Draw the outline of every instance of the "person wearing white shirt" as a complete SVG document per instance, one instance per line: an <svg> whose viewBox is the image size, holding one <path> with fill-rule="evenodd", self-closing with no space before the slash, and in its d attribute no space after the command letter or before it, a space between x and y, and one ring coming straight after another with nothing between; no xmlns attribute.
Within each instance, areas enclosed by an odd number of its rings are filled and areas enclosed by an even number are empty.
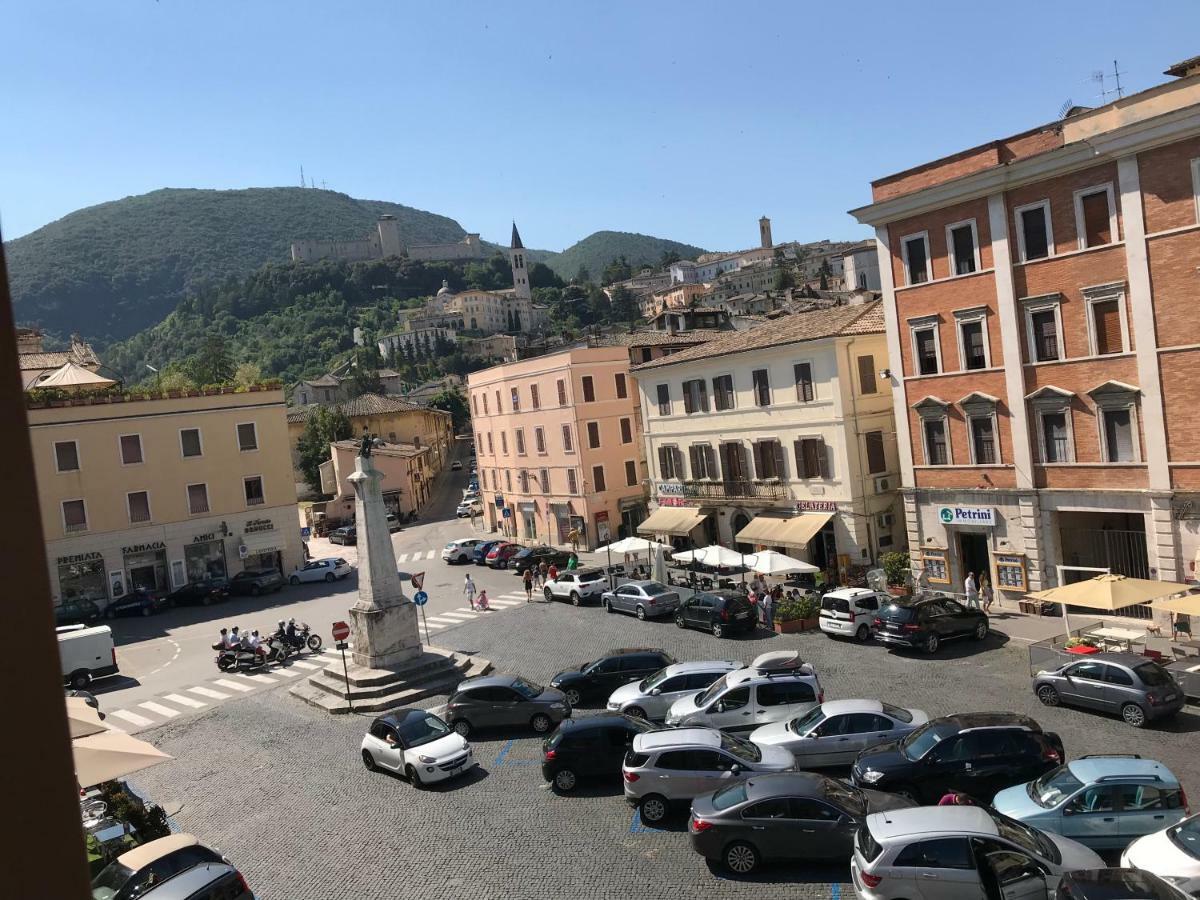
<svg viewBox="0 0 1200 900"><path fill-rule="evenodd" d="M968 571L964 584L964 589L966 596L967 606L973 608L979 608L979 598L977 585L974 577L974 573Z"/></svg>

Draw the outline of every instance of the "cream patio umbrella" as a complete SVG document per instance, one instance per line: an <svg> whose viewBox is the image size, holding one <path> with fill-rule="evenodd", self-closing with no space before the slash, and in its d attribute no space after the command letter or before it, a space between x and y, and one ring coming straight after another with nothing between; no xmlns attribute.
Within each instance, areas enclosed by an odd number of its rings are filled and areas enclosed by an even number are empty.
<svg viewBox="0 0 1200 900"><path fill-rule="evenodd" d="M1071 584L1028 593L1031 598L1059 603L1062 607L1064 623L1069 634L1068 606L1077 606L1107 612L1141 604L1190 590L1190 585L1173 582L1134 578L1118 574L1109 573Z"/></svg>
<svg viewBox="0 0 1200 900"><path fill-rule="evenodd" d="M820 571L819 567L805 561L800 560L772 550L767 550L745 556L745 565L756 572L767 575L773 575L797 573L814 573Z"/></svg>
<svg viewBox="0 0 1200 900"><path fill-rule="evenodd" d="M122 732L105 731L72 741L77 781L81 787L85 788L116 779L174 758L146 742Z"/></svg>
<svg viewBox="0 0 1200 900"><path fill-rule="evenodd" d="M88 705L83 697L69 697L65 697L71 739L76 739L103 732L108 731L108 727L103 723L97 710Z"/></svg>
<svg viewBox="0 0 1200 900"><path fill-rule="evenodd" d="M690 563L694 561L709 566L730 568L743 565L744 555L738 552L720 545L710 545L699 549L672 554L674 559Z"/></svg>
<svg viewBox="0 0 1200 900"><path fill-rule="evenodd" d="M1168 599L1161 599L1150 602L1150 607L1190 616L1200 616L1200 594L1190 594L1185 596Z"/></svg>
<svg viewBox="0 0 1200 900"><path fill-rule="evenodd" d="M662 550L669 549L669 545L652 540L635 536L630 536L599 548L595 552L606 552L608 565L611 570L613 553L638 555L644 553L654 558L656 573L661 570ZM609 576L610 590L615 586L615 578L610 572Z"/></svg>

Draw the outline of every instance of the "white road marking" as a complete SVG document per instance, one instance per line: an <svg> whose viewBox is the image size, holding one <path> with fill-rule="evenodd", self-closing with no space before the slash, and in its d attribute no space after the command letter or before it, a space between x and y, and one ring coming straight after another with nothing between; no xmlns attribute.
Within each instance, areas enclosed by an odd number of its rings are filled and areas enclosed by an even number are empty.
<svg viewBox="0 0 1200 900"><path fill-rule="evenodd" d="M396 560L399 563L405 562L408 557L408 553L405 553L397 555Z"/></svg>
<svg viewBox="0 0 1200 900"><path fill-rule="evenodd" d="M453 619L437 617L428 617L427 621L432 624L440 625L459 624L462 622L457 619Z"/></svg>
<svg viewBox="0 0 1200 900"><path fill-rule="evenodd" d="M180 654L181 650L181 645L170 637L164 638L175 647L175 651L170 660L169 660L161 666L149 672L142 676L143 678L155 675L162 671L174 662Z"/></svg>
<svg viewBox="0 0 1200 900"><path fill-rule="evenodd" d="M431 560L434 558L435 552L434 550L429 550L424 558L427 560Z"/></svg>
<svg viewBox="0 0 1200 900"><path fill-rule="evenodd" d="M230 695L203 687L194 687L188 689L190 692L213 699L220 700L227 699Z"/></svg>
<svg viewBox="0 0 1200 900"><path fill-rule="evenodd" d="M526 595L522 592L513 592L501 595L501 599L516 600L522 600L526 599Z"/></svg>
<svg viewBox="0 0 1200 900"><path fill-rule="evenodd" d="M272 684L276 682L276 679L272 677L260 674L249 674L241 673L240 677L260 683L265 683Z"/></svg>
<svg viewBox="0 0 1200 900"><path fill-rule="evenodd" d="M506 608L519 605L525 601L523 600L494 600L490 601L490 605L501 608Z"/></svg>
<svg viewBox="0 0 1200 900"><path fill-rule="evenodd" d="M439 617L459 621L467 621L478 617L478 614L474 614L461 612L447 612L439 614Z"/></svg>
<svg viewBox="0 0 1200 900"><path fill-rule="evenodd" d="M290 671L286 668L278 667L272 670L271 669L273 675L280 675L288 677L295 677L299 676L299 673Z"/></svg>
<svg viewBox="0 0 1200 900"><path fill-rule="evenodd" d="M204 708L208 704L180 694L169 694L164 696L163 699L169 700L175 703L195 709Z"/></svg>
<svg viewBox="0 0 1200 900"><path fill-rule="evenodd" d="M241 692L247 692L253 689L251 687L228 679L216 679L213 683L223 687L232 689Z"/></svg>
<svg viewBox="0 0 1200 900"><path fill-rule="evenodd" d="M165 718L173 718L179 715L178 711L154 702L142 702L139 706Z"/></svg>
<svg viewBox="0 0 1200 900"><path fill-rule="evenodd" d="M291 666L303 669L311 670L323 668L319 665L301 660L296 660L291 663Z"/></svg>
<svg viewBox="0 0 1200 900"><path fill-rule="evenodd" d="M112 710L108 715L118 717L127 721L134 725L139 727L146 726L153 724L152 720L125 710Z"/></svg>

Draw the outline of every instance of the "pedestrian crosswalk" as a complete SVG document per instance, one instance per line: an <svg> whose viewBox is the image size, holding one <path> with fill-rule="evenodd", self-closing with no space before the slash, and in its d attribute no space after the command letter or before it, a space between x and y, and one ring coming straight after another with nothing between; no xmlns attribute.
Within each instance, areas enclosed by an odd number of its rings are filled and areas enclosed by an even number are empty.
<svg viewBox="0 0 1200 900"><path fill-rule="evenodd" d="M397 554L396 559L397 563L411 562L415 562L434 559L436 551L432 550L424 551L419 550L411 553L406 552Z"/></svg>
<svg viewBox="0 0 1200 900"><path fill-rule="evenodd" d="M493 598L489 598L489 610L480 610L467 605L454 610L427 614L424 621L430 633L481 618L513 607L524 606L528 600L523 591L512 591Z"/></svg>

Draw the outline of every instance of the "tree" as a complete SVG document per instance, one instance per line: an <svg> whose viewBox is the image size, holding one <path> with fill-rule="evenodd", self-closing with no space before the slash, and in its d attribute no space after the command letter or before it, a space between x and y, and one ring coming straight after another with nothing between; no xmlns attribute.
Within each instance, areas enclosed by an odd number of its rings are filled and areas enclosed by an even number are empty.
<svg viewBox="0 0 1200 900"><path fill-rule="evenodd" d="M232 380L236 386L244 388L254 384L261 383L263 379L261 367L254 363L242 363L237 366L234 372Z"/></svg>
<svg viewBox="0 0 1200 900"><path fill-rule="evenodd" d="M351 376L346 383L351 396L354 397L369 393L382 394L384 390L378 369L366 367L362 365L356 365Z"/></svg>
<svg viewBox="0 0 1200 900"><path fill-rule="evenodd" d="M591 281L591 274L586 265L581 264L574 277L572 280L576 283L581 284L585 284Z"/></svg>
<svg viewBox="0 0 1200 900"><path fill-rule="evenodd" d="M825 270L820 271L819 290L829 290L828 276Z"/></svg>
<svg viewBox="0 0 1200 900"><path fill-rule="evenodd" d="M299 468L305 480L315 493L321 493L319 466L323 463L331 459L330 443L354 437L353 426L345 413L325 407L318 406L312 410L305 423L304 429L298 442Z"/></svg>
<svg viewBox="0 0 1200 900"><path fill-rule="evenodd" d="M664 250L661 255L659 265L660 268L666 268L681 259L680 254L674 250Z"/></svg>
<svg viewBox="0 0 1200 900"><path fill-rule="evenodd" d="M528 280L531 288L546 287L552 287L561 288L564 284L563 280L548 266L541 262L537 262L530 266Z"/></svg>
<svg viewBox="0 0 1200 900"><path fill-rule="evenodd" d="M622 286L618 286L611 292L611 306L609 313L611 321L624 323L633 321L639 317L639 310L631 292Z"/></svg>
<svg viewBox="0 0 1200 900"><path fill-rule="evenodd" d="M183 363L183 371L195 384L203 386L229 383L234 375L234 365L226 347L224 338L215 334L208 334L198 350Z"/></svg>
<svg viewBox="0 0 1200 900"><path fill-rule="evenodd" d="M781 291L794 286L794 278L792 274L788 269L780 268L776 274L774 282L774 290Z"/></svg>
<svg viewBox="0 0 1200 900"><path fill-rule="evenodd" d="M465 427L470 417L469 407L463 394L456 390L446 390L432 398L429 403L431 407L451 413L453 426L456 433Z"/></svg>

